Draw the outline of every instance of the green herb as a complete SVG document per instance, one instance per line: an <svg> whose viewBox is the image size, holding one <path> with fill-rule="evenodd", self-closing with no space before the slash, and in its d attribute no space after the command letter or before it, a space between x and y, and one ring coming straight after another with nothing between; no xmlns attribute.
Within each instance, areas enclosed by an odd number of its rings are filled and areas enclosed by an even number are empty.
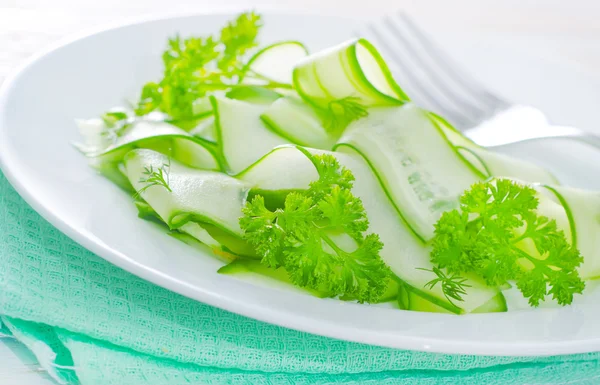
<svg viewBox="0 0 600 385"><path fill-rule="evenodd" d="M101 115L101 118L106 128L102 135L108 138L114 143L124 132L128 128L130 124L131 120L126 112L120 111L109 111Z"/></svg>
<svg viewBox="0 0 600 385"><path fill-rule="evenodd" d="M339 131L345 128L352 122L368 115L366 107L361 104L358 97L350 96L329 102L328 107L325 111L323 119L326 130L331 131Z"/></svg>
<svg viewBox="0 0 600 385"><path fill-rule="evenodd" d="M185 128L194 126L198 118L194 113L193 102L214 91L244 87L248 85L237 84L241 76L249 71L245 63L248 52L257 46L256 38L262 25L260 16L251 11L241 14L222 29L218 37L191 37L183 39L177 36L169 40L167 49L163 54L164 73L161 81L146 83L142 89L139 102L135 108L136 115L144 115L155 110L159 110L169 115L172 122ZM291 88L290 84L285 84L264 80L260 86L267 88ZM251 78L253 73L248 73L246 78Z"/></svg>
<svg viewBox="0 0 600 385"><path fill-rule="evenodd" d="M266 208L264 198L258 195L246 205L240 224L248 240L262 257L262 263L273 268L284 267L293 283L300 286L363 302L375 302L384 292L390 277L389 269L380 258L379 253L383 246L376 234L364 235L368 228L368 221L361 200L350 193L354 179L350 171L340 166L337 160L331 155L317 155L312 158L320 177L305 192L294 192L287 195L284 207L273 211ZM355 243L354 251L339 242L343 237L350 238Z"/></svg>
<svg viewBox="0 0 600 385"><path fill-rule="evenodd" d="M101 116L101 118L106 126L110 128L113 128L122 123L127 121L128 119L128 114L122 111L110 111L105 113Z"/></svg>
<svg viewBox="0 0 600 385"><path fill-rule="evenodd" d="M221 30L220 37L220 42L225 46L218 60L218 68L229 76L242 74L240 71L244 68L243 55L258 45L256 41L259 30L262 25L261 17L253 12L241 14L234 22L230 22Z"/></svg>
<svg viewBox="0 0 600 385"><path fill-rule="evenodd" d="M168 164L163 164L160 168L156 169L152 166L144 168L144 172L141 174L145 175L139 179L139 183L144 183L145 185L140 189L136 191L135 197L139 196L149 188L153 186L160 186L164 188L170 192L172 191L169 185L170 159Z"/></svg>
<svg viewBox="0 0 600 385"><path fill-rule="evenodd" d="M444 213L436 225L431 260L440 268L444 268L452 275L458 276L463 273L474 273L482 278L490 286L505 286L511 281L516 281L517 286L532 306L538 306L548 294L561 305L571 304L574 294L582 293L585 286L576 269L583 260L578 250L571 246L567 240L563 231L558 230L555 221L536 213L539 202L535 190L505 179L495 181L475 184L460 197L460 210L455 210ZM444 292L451 297L452 290Z"/></svg>
<svg viewBox="0 0 600 385"><path fill-rule="evenodd" d="M427 288L432 289L439 283L441 284L442 290L447 300L452 304L454 304L451 300L463 301L462 296L466 294L466 290L465 289L472 286L465 283L466 279L461 277L456 274L448 275L441 269L438 267L433 267L433 269L428 269L420 268L419 270L428 271L434 273L437 277L423 285Z"/></svg>

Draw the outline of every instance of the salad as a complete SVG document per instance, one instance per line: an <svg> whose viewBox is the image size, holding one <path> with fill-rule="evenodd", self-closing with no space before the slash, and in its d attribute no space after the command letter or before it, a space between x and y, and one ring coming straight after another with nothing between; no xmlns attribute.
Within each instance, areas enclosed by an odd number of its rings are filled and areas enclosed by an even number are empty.
<svg viewBox="0 0 600 385"><path fill-rule="evenodd" d="M352 40L313 54L299 41L285 41L260 47L257 40L263 22L258 14L247 11L231 21L215 36L170 38L163 56L163 76L144 85L137 100L127 108L114 108L98 118L77 121L83 139L77 146L96 170L130 194L141 218L159 222L169 234L191 245L209 249L224 263L221 274L255 274L295 285L313 295L363 303L390 303L401 309L459 314L507 311L505 292L516 291L533 308L544 302L567 306L585 290L586 282L600 276L599 236L600 193L561 186L551 173L540 167L478 146L452 127L444 118L414 105L396 82L376 48L364 39Z"/></svg>

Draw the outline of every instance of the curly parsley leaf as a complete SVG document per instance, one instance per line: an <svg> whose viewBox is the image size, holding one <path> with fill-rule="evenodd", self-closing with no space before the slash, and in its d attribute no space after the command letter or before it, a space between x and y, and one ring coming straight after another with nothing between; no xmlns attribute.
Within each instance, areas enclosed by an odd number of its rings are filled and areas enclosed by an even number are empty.
<svg viewBox="0 0 600 385"><path fill-rule="evenodd" d="M514 280L521 293L528 299L531 306L538 306L548 294L561 305L571 304L574 295L582 293L585 286L576 269L582 263L583 259L578 250L569 244L563 231L559 230L555 221L536 213L539 203L535 189L504 179L494 181L475 184L460 197L460 209L444 213L436 225L431 256L432 262L452 275L458 276L465 273L474 273L482 278L489 286L503 286ZM449 296L450 291L443 291Z"/></svg>
<svg viewBox="0 0 600 385"><path fill-rule="evenodd" d="M261 17L253 12L240 14L235 21L229 23L221 30L220 37L220 42L224 45L224 49L218 63L218 68L226 73L233 73L238 72L244 67L243 56L251 49L257 46L257 35L262 24Z"/></svg>
<svg viewBox="0 0 600 385"><path fill-rule="evenodd" d="M299 286L362 302L375 302L385 291L391 274L389 269L381 259L379 253L383 245L376 234L364 235L368 228L366 213L360 199L351 194L350 190L354 179L350 171L340 166L337 160L331 155L317 155L312 158L321 178L313 183L307 191L288 193L283 207L273 211L266 208L263 196L257 196L245 206L240 223L247 239L262 257L262 262L272 268L284 267L292 282ZM352 238L353 248L342 239Z"/></svg>
<svg viewBox="0 0 600 385"><path fill-rule="evenodd" d="M163 77L160 81L147 83L143 86L139 100L134 109L136 115L141 116L157 110L166 113L170 118L170 122L185 128L194 127L199 117L194 110L195 101L215 91L232 89L238 87L247 87L238 83L239 79L249 71L246 61L249 52L257 46L257 37L262 25L261 16L253 12L241 13L235 20L228 22L216 37L193 37L183 38L176 36L168 41L167 48L162 56L164 67ZM292 88L290 84L285 84L259 79L263 82L259 86L266 88ZM254 74L248 74L247 78Z"/></svg>

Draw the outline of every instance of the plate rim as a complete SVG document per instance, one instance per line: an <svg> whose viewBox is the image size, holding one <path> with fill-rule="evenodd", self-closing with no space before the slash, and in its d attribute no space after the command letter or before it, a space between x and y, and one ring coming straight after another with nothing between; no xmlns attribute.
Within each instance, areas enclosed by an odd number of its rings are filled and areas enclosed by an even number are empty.
<svg viewBox="0 0 600 385"><path fill-rule="evenodd" d="M8 141L0 140L0 168L9 182L24 200L43 218L72 240L106 261L136 276L188 298L234 313L268 323L325 337L360 343L372 344L387 347L436 353L478 355L509 356L544 356L583 353L600 350L600 337L582 340L551 342L498 343L486 341L477 343L476 342L403 335L391 336L387 333L334 324L331 320L322 319L317 323L310 317L291 317L285 312L273 307L244 303L233 298L208 292L176 278L144 265L75 228L36 198L34 193L23 184L17 174L18 165L11 163ZM58 40L32 56L11 72L0 86L0 112L4 109L12 91L29 68L46 56L66 46L92 36L106 32L143 24L182 18L198 18L214 15L233 15L241 10L238 6L191 12L170 12L158 15L152 14L103 25L72 34ZM284 10L271 7L261 7L260 12L271 17L296 15L296 11L288 9ZM349 22L362 20L352 16L300 11L305 16L332 17ZM9 129L0 122L0 139L8 135ZM490 314L473 314L459 317L494 317ZM441 314L431 315L440 319L457 316Z"/></svg>

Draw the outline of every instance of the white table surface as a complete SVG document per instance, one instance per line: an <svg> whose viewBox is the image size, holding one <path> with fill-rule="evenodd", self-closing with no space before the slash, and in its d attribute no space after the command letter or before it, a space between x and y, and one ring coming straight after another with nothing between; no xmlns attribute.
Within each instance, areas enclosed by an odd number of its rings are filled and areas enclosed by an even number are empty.
<svg viewBox="0 0 600 385"><path fill-rule="evenodd" d="M66 35L103 24L140 17L148 14L195 12L219 9L270 9L309 12L322 12L350 16L362 16L374 18L391 10L406 9L424 26L436 34L446 30L477 33L496 32L517 35L539 55L552 56L553 60L563 61L577 70L586 72L600 79L600 0L370 0L366 1L354 0L221 0L217 9L214 0L0 0L0 82L31 54ZM13 340L0 338L0 385L47 385L53 382L35 366L35 359L21 346Z"/></svg>

